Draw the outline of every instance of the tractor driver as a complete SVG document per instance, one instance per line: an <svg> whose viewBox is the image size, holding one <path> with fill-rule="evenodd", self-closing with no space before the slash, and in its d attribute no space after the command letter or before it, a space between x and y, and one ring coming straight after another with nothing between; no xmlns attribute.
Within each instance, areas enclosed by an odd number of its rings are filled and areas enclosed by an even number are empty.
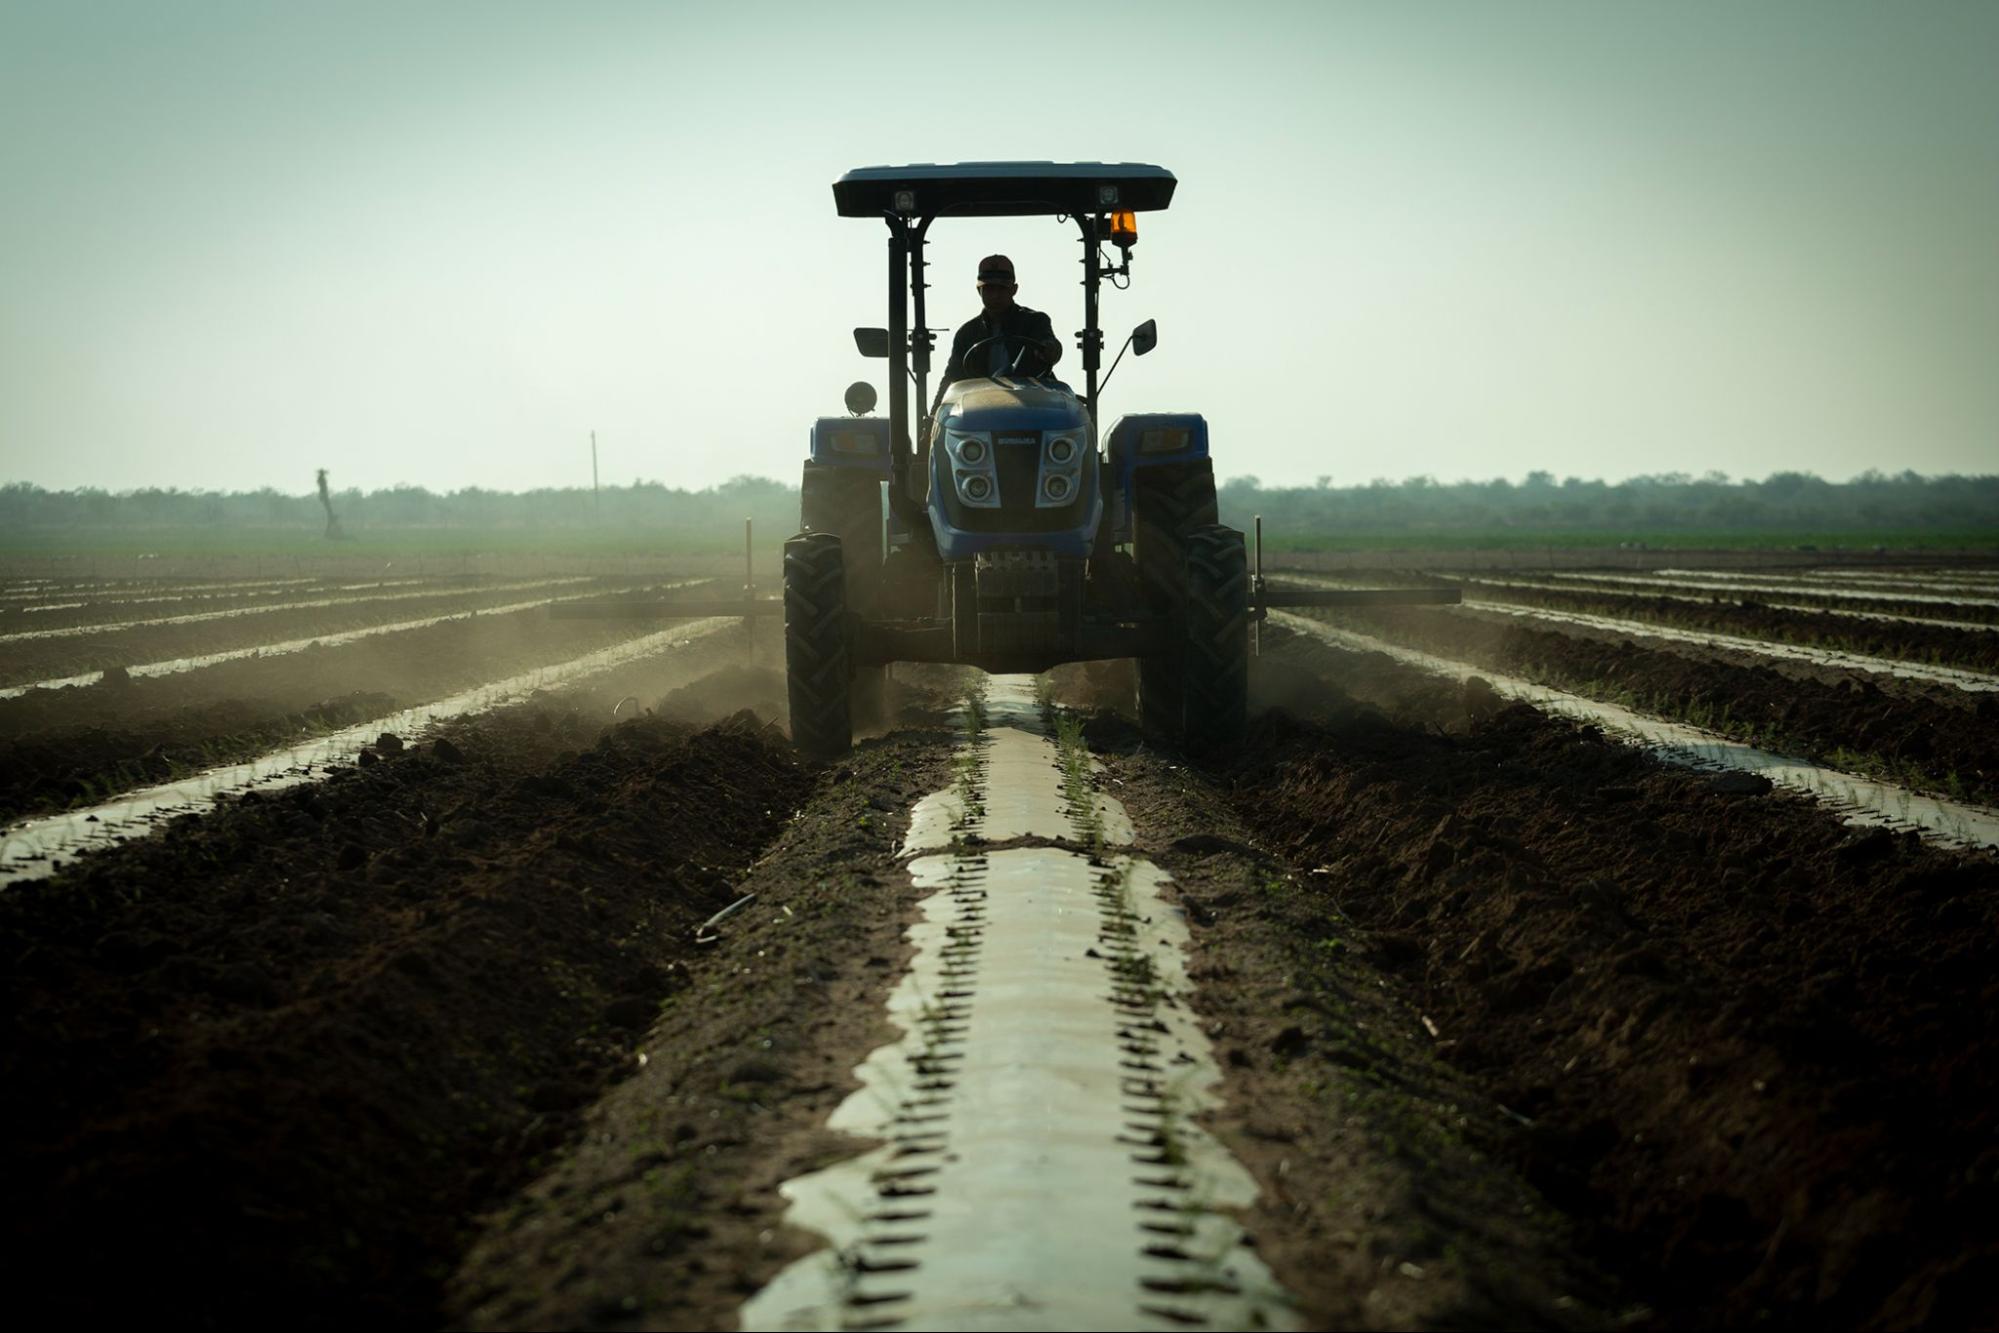
<svg viewBox="0 0 1999 1333"><path fill-rule="evenodd" d="M980 261L977 288L983 304L982 313L956 330L949 360L938 385L937 402L951 383L963 379L1017 372L1029 376L1045 374L1059 361L1063 346L1053 332L1049 315L1016 304L1014 296L1017 289L1012 261L1005 255L991 255Z"/></svg>

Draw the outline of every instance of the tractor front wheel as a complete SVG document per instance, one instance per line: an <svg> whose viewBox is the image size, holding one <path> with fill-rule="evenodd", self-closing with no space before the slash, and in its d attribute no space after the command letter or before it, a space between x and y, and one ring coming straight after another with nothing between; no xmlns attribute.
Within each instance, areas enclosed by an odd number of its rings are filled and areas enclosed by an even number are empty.
<svg viewBox="0 0 1999 1333"><path fill-rule="evenodd" d="M791 732L796 749L814 758L831 758L846 753L852 746L850 691L852 680L851 626L847 608L846 572L841 538L827 533L804 533L787 540L784 550L784 623Z"/></svg>

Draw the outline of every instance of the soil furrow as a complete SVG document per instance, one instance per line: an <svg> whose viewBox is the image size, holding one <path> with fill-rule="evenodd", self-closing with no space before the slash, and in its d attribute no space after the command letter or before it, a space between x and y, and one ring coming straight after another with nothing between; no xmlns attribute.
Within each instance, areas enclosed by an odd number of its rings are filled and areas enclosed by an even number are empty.
<svg viewBox="0 0 1999 1333"><path fill-rule="evenodd" d="M272 603L231 608L178 611L132 619L97 620L94 604L87 603L73 615L43 615L31 626L11 627L0 637L0 644L10 648L43 641L116 634L147 629L180 628L195 625L225 625L244 618L261 625L264 617L289 613L370 611L380 607L414 603L420 610L425 603L442 600L520 594L586 583L588 579L571 577L458 588L441 587L386 591L369 590L358 595L341 595L338 588L310 590L316 594ZM71 618L85 623L65 624Z"/></svg>
<svg viewBox="0 0 1999 1333"><path fill-rule="evenodd" d="M1521 585L1475 584L1467 589L1468 602L1491 601L1646 620L1683 630L1712 630L1782 643L1835 649L1873 656L1999 672L1999 629L1963 629L1908 620L1870 621L1824 611L1773 607L1751 602L1683 600L1639 592L1608 595L1587 590Z"/></svg>
<svg viewBox="0 0 1999 1333"><path fill-rule="evenodd" d="M1936 694L1919 685L1799 664L1740 665L1632 642L1504 624L1488 624L1463 616L1388 611L1384 613L1313 613L1321 618L1387 639L1700 727L1772 749L1981 805L1999 804L1999 702L1990 695Z"/></svg>
<svg viewBox="0 0 1999 1333"><path fill-rule="evenodd" d="M0 820L62 809L214 766L239 761L414 705L641 637L658 627L635 621L557 621L538 610L488 618L467 619L270 658L247 658L168 677L142 677L0 699Z"/></svg>
<svg viewBox="0 0 1999 1333"><path fill-rule="evenodd" d="M635 1039L683 983L695 925L732 900L735 882L808 793L814 776L752 718L700 732L650 717L599 731L532 710L448 729L441 741L273 798L252 798L55 878L0 893L5 1039L0 1045L8 1240L29 1320L153 1319L162 1308L195 1326L263 1321L276 1308L308 1327L433 1323L439 1286L473 1211L525 1176L603 1084L633 1071Z"/></svg>
<svg viewBox="0 0 1999 1333"><path fill-rule="evenodd" d="M1707 576L1681 577L1563 572L1545 575L1561 587L1608 585L1614 587L1655 588L1687 594L1738 596L1746 594L1773 595L1812 606L1851 607L1913 617L1950 618L1968 622L1999 623L1999 600L1897 591L1892 589L1844 589L1814 585L1708 580Z"/></svg>
<svg viewBox="0 0 1999 1333"><path fill-rule="evenodd" d="M1999 1256L1999 1232L1984 1201L1995 1185L1994 1106L1999 1104L1999 906L1992 857L1943 854L1885 832L1851 834L1799 801L1738 797L1522 706L1472 720L1454 691L1389 683L1380 663L1290 644L1310 672L1365 681L1390 715L1307 683L1289 693L1298 715L1271 715L1215 777L1235 788L1239 814L1288 859L1323 906L1363 928L1357 945L1398 976L1436 1028L1438 1049L1534 1128L1508 1148L1544 1191L1592 1234L1596 1253L1673 1327L1762 1322L1860 1327L1989 1324L1999 1317L1989 1286L1971 1276Z"/></svg>

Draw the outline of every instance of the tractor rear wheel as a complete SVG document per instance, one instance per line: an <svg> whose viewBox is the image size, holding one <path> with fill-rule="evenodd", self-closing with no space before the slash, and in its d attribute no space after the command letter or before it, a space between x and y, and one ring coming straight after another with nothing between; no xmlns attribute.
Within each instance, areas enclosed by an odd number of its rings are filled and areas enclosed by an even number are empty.
<svg viewBox="0 0 1999 1333"><path fill-rule="evenodd" d="M1173 610L1169 652L1138 660L1138 698L1141 729L1156 742L1198 753L1237 744L1243 736L1247 715L1249 582L1242 534L1211 523L1181 533L1182 559L1177 581L1179 595Z"/></svg>
<svg viewBox="0 0 1999 1333"><path fill-rule="evenodd" d="M864 616L879 615L881 602L884 531L881 478L878 473L860 468L831 466L807 460L801 486L802 527L809 533L829 533L840 537L845 561L846 602L849 609ZM887 666L876 665L854 668L851 691L852 717L858 725L874 725L886 718Z"/></svg>
<svg viewBox="0 0 1999 1333"><path fill-rule="evenodd" d="M816 758L832 758L849 751L852 743L851 685L851 627L847 607L845 566L841 538L832 534L807 532L787 540L783 553L784 621L788 694L792 737L797 750Z"/></svg>
<svg viewBox="0 0 1999 1333"><path fill-rule="evenodd" d="M1191 529L1211 526L1217 522L1217 502L1210 459L1138 468L1133 479L1133 553L1140 593L1155 611L1177 615L1187 599L1184 536ZM1180 653L1137 660L1139 716L1143 732L1168 745L1183 743L1185 710Z"/></svg>
<svg viewBox="0 0 1999 1333"><path fill-rule="evenodd" d="M804 466L801 490L801 526L804 533L826 533L840 537L844 553L848 606L865 614L873 602L884 556L884 528L880 474L864 469L826 465L809 460Z"/></svg>
<svg viewBox="0 0 1999 1333"><path fill-rule="evenodd" d="M1168 606L1176 605L1181 594L1182 534L1193 528L1217 524L1218 512L1211 460L1200 460L1140 468L1133 474L1133 554L1142 586L1149 595Z"/></svg>
<svg viewBox="0 0 1999 1333"><path fill-rule="evenodd" d="M1183 743L1189 751L1211 751L1241 743L1246 726L1249 659L1249 580L1243 534L1215 524L1191 529L1184 536L1186 600L1183 605L1182 653Z"/></svg>

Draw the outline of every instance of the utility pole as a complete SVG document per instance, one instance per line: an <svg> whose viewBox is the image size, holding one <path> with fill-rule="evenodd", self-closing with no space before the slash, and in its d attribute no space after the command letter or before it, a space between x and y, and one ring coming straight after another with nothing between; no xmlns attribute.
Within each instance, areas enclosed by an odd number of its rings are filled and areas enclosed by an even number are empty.
<svg viewBox="0 0 1999 1333"><path fill-rule="evenodd" d="M593 499L596 514L601 518L601 494L599 483L597 437L593 429L590 433L592 460Z"/></svg>

